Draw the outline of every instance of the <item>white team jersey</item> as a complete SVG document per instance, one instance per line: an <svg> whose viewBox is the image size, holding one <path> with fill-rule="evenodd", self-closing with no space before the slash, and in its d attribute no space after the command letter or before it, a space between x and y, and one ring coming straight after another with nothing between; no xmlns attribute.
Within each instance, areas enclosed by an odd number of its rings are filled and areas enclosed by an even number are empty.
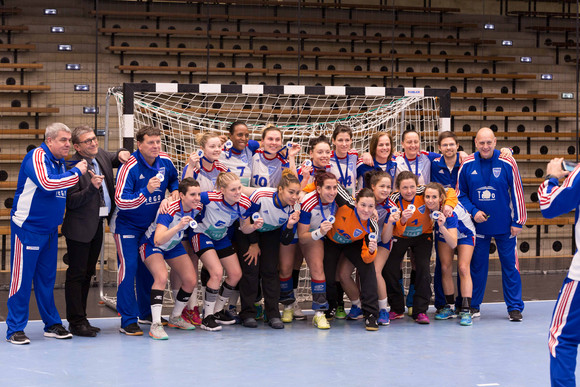
<svg viewBox="0 0 580 387"><path fill-rule="evenodd" d="M195 230L196 233L203 233L213 240L221 240L226 236L228 228L239 218L242 220L248 215L251 203L248 197L242 194L239 202L231 206L225 201L221 192L213 191L201 192L201 202L204 206L198 217L198 226Z"/></svg>
<svg viewBox="0 0 580 387"><path fill-rule="evenodd" d="M166 214L157 213L155 221L152 222L145 234L145 237L154 245L154 237L157 224L162 224L169 229L178 224L184 216L189 216L193 218L199 213L202 208L201 202L196 209L184 213L181 202L182 201L178 200L169 205L169 208ZM156 247L164 251L169 251L182 242L184 231L190 226L188 225L177 233L168 241L162 245Z"/></svg>
<svg viewBox="0 0 580 387"><path fill-rule="evenodd" d="M215 183L218 175L222 172L227 172L229 171L228 167L218 160L213 162L212 168L208 170L201 166L200 169L194 169L193 174L193 178L199 182L201 191L210 191L215 189ZM184 169L183 176L188 167L187 164Z"/></svg>
<svg viewBox="0 0 580 387"><path fill-rule="evenodd" d="M266 188L259 188L254 191L250 197L250 200L254 203L259 206L259 215L263 218L264 222L263 226L257 231L262 232L270 231L279 228L287 222L289 215L293 212L293 208L290 206L281 207L276 188L264 187Z"/></svg>
<svg viewBox="0 0 580 387"><path fill-rule="evenodd" d="M356 191L357 175L357 169L358 153L354 150L349 150L345 158L339 158L335 156L335 152L333 150L330 159L330 172L336 176L340 184L342 184L350 195L354 196Z"/></svg>
<svg viewBox="0 0 580 387"><path fill-rule="evenodd" d="M331 215L334 216L337 210L337 206L335 202L324 204L321 203L317 191L312 191L304 196L301 202L301 210L299 223L310 225L310 232L318 229L323 221L328 219Z"/></svg>
<svg viewBox="0 0 580 387"><path fill-rule="evenodd" d="M428 156L428 152L419 152L414 160L407 160L404 155L397 156L395 161L397 165L395 180L400 172L405 171L410 171L414 173L418 178L418 184L423 185L427 184L431 181L430 177L431 169L431 161Z"/></svg>
<svg viewBox="0 0 580 387"><path fill-rule="evenodd" d="M276 187L280 181L282 176L282 169L288 167L288 161L278 153L271 159L266 158L265 151L261 148L254 153L252 160L252 177L250 183L251 187Z"/></svg>
<svg viewBox="0 0 580 387"><path fill-rule="evenodd" d="M250 187L250 180L252 177L252 162L253 152L247 146L238 154L231 150L226 150L221 153L220 158L221 163L225 165L230 171L235 173L238 175L243 186Z"/></svg>

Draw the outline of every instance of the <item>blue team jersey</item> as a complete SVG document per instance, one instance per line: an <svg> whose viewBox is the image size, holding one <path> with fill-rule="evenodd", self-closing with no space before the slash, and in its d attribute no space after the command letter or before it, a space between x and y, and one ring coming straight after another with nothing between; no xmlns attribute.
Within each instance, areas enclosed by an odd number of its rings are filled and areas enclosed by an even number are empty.
<svg viewBox="0 0 580 387"><path fill-rule="evenodd" d="M199 226L195 229L195 233L203 233L211 239L215 241L221 240L227 235L229 227L238 219L243 220L258 210L258 207L250 201L248 197L242 194L238 203L231 205L225 201L221 192L217 191L201 192L201 202L204 206L202 210L196 218Z"/></svg>
<svg viewBox="0 0 580 387"><path fill-rule="evenodd" d="M253 140L249 140L247 145L244 149L240 150L233 148L228 149L224 148L220 156L220 161L232 172L237 173L242 183L246 187L250 186L250 181L252 177L252 158L255 152L259 147L259 143Z"/></svg>
<svg viewBox="0 0 580 387"><path fill-rule="evenodd" d="M575 210L575 242L576 246L580 246L580 223L579 219L580 209L580 166L577 166L568 176L560 187L557 178L548 179L543 182L538 189L540 207L542 214L545 218L553 218ZM576 281L580 281L580 250L576 249L568 273L569 278Z"/></svg>
<svg viewBox="0 0 580 387"><path fill-rule="evenodd" d="M458 242L464 239L472 239L475 235L475 226L471 219L471 217L464 207L459 202L454 209L452 217L446 218L445 225L446 229L457 228L457 238ZM443 235L439 229L439 226L437 222L435 222L434 228L437 240L444 240Z"/></svg>
<svg viewBox="0 0 580 387"><path fill-rule="evenodd" d="M446 188L456 188L457 184L458 175L459 169L461 164L459 160L459 155L456 156L456 161L452 169L453 170L449 170L442 155L438 155L440 156L432 158L431 167L431 181L440 183Z"/></svg>
<svg viewBox="0 0 580 387"><path fill-rule="evenodd" d="M472 217L480 210L490 216L487 221L475 224L477 233L485 235L497 235L509 233L511 226L522 227L527 218L524 194L520 174L515 160L510 156L506 157L500 156L499 150L495 150L491 158L486 160L481 158L479 152L469 156L464 161L459 171L458 182L458 199Z"/></svg>
<svg viewBox="0 0 580 387"><path fill-rule="evenodd" d="M66 172L64 159L56 159L52 154L46 144L42 143L40 147L34 149L27 153L22 162L18 177L17 186L11 211L11 219L18 227L31 232L44 234L57 228L62 222L66 204L66 195L67 189L75 185L78 181L81 174L80 170L75 167Z"/></svg>
<svg viewBox="0 0 580 387"><path fill-rule="evenodd" d="M115 193L115 202L117 206L111 220L111 232L119 234L140 234L147 230L151 223L155 219L160 203L165 197L166 190L172 192L178 189L179 184L177 171L168 155L162 152L155 160L152 166L145 161L139 151L135 151L118 172ZM147 185L150 179L160 173L165 176L159 188L152 193L147 190Z"/></svg>
<svg viewBox="0 0 580 387"><path fill-rule="evenodd" d="M393 188L395 181L395 177L397 165L394 159L387 160L387 163L382 164L374 160L374 166L370 166L363 163L360 157L357 162L357 166L358 188L361 189L367 187L364 178L365 173L372 170L381 170L387 172L391 177L391 188Z"/></svg>
<svg viewBox="0 0 580 387"><path fill-rule="evenodd" d="M189 216L193 218L201 211L202 205L200 204L195 208L188 212L184 212L181 200L170 203L167 213L163 214L158 213L154 222L153 221L144 235L144 240L139 243L140 245L146 242L153 246L154 246L155 231L158 224L164 225L169 230L179 223L184 216ZM187 230L189 226L187 226L177 233L168 241L161 245L156 247L164 251L169 251L179 244L183 239L185 231Z"/></svg>

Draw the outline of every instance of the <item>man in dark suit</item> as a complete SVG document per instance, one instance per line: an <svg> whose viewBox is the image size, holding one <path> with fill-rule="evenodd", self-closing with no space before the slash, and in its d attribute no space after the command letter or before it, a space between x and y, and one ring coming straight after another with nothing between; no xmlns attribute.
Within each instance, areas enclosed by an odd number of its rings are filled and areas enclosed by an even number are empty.
<svg viewBox="0 0 580 387"><path fill-rule="evenodd" d="M71 160L87 160L89 173L81 177L76 185L68 190L66 202L66 211L62 228L62 233L66 239L68 254L69 266L66 273L65 292L67 319L69 323L69 329L73 335L89 337L95 337L101 329L91 326L86 317L86 305L91 279L95 272L95 268L101 249L103 238L103 220L110 217L114 209L114 191L113 168L118 166L129 158L130 153L123 149L116 153L107 152L99 147L98 140L94 132L89 126L84 125L73 129L71 139L76 152Z"/></svg>

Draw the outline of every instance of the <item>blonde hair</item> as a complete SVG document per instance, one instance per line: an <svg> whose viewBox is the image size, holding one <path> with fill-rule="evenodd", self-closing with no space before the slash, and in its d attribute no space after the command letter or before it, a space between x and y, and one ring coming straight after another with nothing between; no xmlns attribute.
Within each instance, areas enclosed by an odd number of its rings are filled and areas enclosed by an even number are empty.
<svg viewBox="0 0 580 387"><path fill-rule="evenodd" d="M203 132L205 133L200 133L196 134L195 139L195 143L199 145L201 148L205 148L205 146L210 139L215 137L219 138L219 136L217 133L207 132Z"/></svg>
<svg viewBox="0 0 580 387"><path fill-rule="evenodd" d="M240 180L237 174L232 172L220 172L216 179L216 183L215 184L218 189L222 188L222 189L227 187L231 182L237 181L239 182Z"/></svg>
<svg viewBox="0 0 580 387"><path fill-rule="evenodd" d="M300 186L300 182L297 176L291 170L287 168L282 171L282 176L280 181L278 185L278 190L283 189L287 187L292 184L299 184Z"/></svg>
<svg viewBox="0 0 580 387"><path fill-rule="evenodd" d="M279 132L282 138L282 131L273 124L267 124L265 128L263 129L262 134L262 140L264 140L268 132L274 130Z"/></svg>

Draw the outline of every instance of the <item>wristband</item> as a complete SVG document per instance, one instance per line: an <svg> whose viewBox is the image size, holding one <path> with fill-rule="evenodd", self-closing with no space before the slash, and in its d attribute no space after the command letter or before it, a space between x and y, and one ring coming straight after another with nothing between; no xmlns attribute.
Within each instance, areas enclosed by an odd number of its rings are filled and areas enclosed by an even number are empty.
<svg viewBox="0 0 580 387"><path fill-rule="evenodd" d="M321 232L320 228L312 232L311 231L311 236L313 240L320 240L323 236Z"/></svg>

